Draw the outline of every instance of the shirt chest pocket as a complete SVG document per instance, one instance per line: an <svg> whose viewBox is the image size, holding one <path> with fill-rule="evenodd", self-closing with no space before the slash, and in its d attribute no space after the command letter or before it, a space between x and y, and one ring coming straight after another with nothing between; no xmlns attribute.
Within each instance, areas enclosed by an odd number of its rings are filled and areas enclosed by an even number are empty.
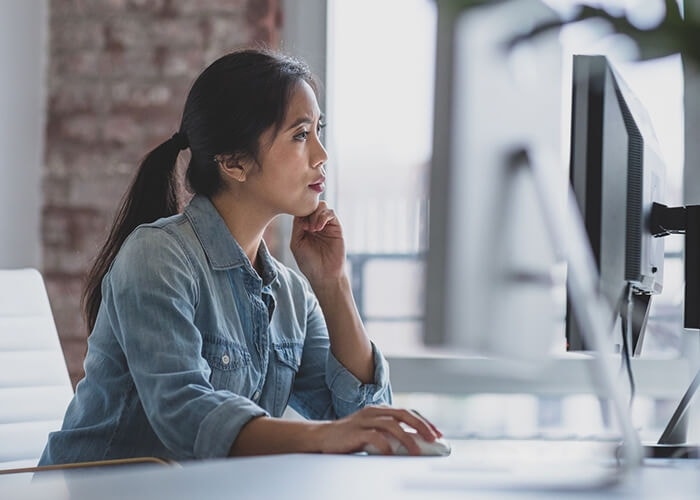
<svg viewBox="0 0 700 500"><path fill-rule="evenodd" d="M250 385L251 356L246 347L238 343L224 339L204 339L202 355L211 369L210 381L215 390L228 390L237 393L245 393Z"/></svg>
<svg viewBox="0 0 700 500"><path fill-rule="evenodd" d="M285 342L272 345L274 365L275 383L275 408L283 411L287 405L291 394L296 374L298 373L301 362L303 347L303 343Z"/></svg>

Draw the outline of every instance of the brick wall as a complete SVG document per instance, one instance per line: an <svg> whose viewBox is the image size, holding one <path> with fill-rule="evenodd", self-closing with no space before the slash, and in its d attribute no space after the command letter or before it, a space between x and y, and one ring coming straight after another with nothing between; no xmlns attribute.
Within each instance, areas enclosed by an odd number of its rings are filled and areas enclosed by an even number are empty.
<svg viewBox="0 0 700 500"><path fill-rule="evenodd" d="M186 94L194 78L210 62L236 47L261 44L278 47L282 20L280 0L50 0L50 26L45 167L43 180L44 202L42 217L43 269L50 299L73 385L81 378L87 335L80 308L80 299L85 274L105 238L118 204L142 156L177 130Z"/></svg>

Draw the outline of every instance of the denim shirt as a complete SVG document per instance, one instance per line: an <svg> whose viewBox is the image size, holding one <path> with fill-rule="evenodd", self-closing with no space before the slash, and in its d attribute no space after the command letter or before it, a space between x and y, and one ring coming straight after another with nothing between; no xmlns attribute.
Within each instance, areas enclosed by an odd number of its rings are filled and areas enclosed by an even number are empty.
<svg viewBox="0 0 700 500"><path fill-rule="evenodd" d="M281 416L288 404L307 419L337 419L371 404L392 404L387 362L373 345L375 372L373 383L363 384L331 354L327 329L319 304L305 279L270 256L263 242L258 253L262 271L259 276L208 198L196 195L183 213L138 227L126 240L102 283L102 302L88 344L84 375L68 408L60 431L50 434L40 465L150 455L177 460L226 456L243 425L257 416Z"/></svg>

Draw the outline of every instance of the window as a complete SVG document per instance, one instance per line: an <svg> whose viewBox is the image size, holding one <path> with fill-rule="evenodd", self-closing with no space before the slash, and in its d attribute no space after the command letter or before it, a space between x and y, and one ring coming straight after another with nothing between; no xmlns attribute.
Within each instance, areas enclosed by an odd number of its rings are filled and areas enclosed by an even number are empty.
<svg viewBox="0 0 700 500"><path fill-rule="evenodd" d="M329 146L332 152L330 166L334 183L329 194L343 221L348 248L348 258L357 303L369 333L385 352L392 354L420 349L423 278L423 254L426 248L427 188L428 165L431 156L436 7L433 0L329 1L328 86Z"/></svg>

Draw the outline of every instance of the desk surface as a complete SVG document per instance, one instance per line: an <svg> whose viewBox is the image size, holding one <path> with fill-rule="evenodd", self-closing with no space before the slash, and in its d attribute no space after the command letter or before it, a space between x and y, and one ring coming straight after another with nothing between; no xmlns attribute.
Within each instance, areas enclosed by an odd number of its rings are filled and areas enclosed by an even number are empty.
<svg viewBox="0 0 700 500"><path fill-rule="evenodd" d="M700 461L660 461L648 464L624 475L619 482L593 488L587 467L579 467L576 481L566 484L542 484L527 480L527 469L512 468L509 460L494 461L500 453L488 453L494 442L454 441L451 457L386 457L355 455L286 455L201 461L184 464L182 468L152 466L66 475L45 475L42 480L21 483L0 481L1 498L26 499L128 499L132 500L227 499L340 499L361 498L389 500L394 499L442 499L465 498L466 493L470 499L492 498L507 499L576 498L697 499L700 488ZM546 470L541 465L539 470L531 469L536 477ZM514 447L501 449L512 454Z"/></svg>
<svg viewBox="0 0 700 500"><path fill-rule="evenodd" d="M460 357L452 355L388 356L391 371L393 391L397 393L407 393L418 392L450 394L460 396L471 394L498 393L553 394L558 395L591 394L599 391L590 375L598 370L590 354L571 352L549 357L530 367L535 369L530 377L509 376L502 361L483 357ZM636 394L661 398L680 399L695 373L690 370L688 361L684 359L633 358L631 362L636 384ZM609 361L614 368L620 365L619 355L609 355Z"/></svg>

